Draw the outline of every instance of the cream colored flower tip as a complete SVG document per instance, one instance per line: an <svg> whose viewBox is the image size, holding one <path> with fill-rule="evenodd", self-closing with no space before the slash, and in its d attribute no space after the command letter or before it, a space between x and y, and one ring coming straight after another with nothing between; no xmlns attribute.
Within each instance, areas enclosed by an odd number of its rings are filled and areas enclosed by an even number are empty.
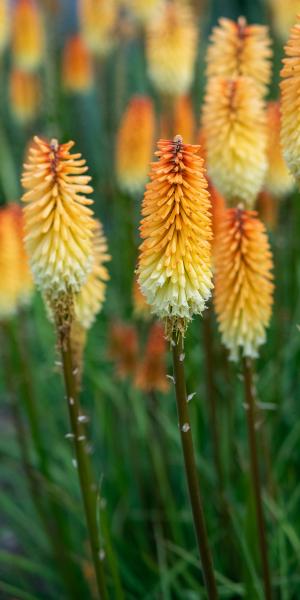
<svg viewBox="0 0 300 600"><path fill-rule="evenodd" d="M235 205L242 203L248 208L252 208L263 185L267 168L267 137L265 105L260 95L254 87L250 78L240 77L233 79L227 79L220 77L214 77L208 83L203 111L202 120L204 135L206 140L208 173L214 185L230 204Z"/></svg>
<svg viewBox="0 0 300 600"><path fill-rule="evenodd" d="M225 18L221 18L217 27L214 28L211 36L206 58L207 62L207 74L208 78L219 76L227 78L234 78L240 76L250 77L252 80L252 84L263 96L267 93L271 75L271 64L272 52L270 47L271 43L267 27L262 25L249 25L244 17L240 17L236 22Z"/></svg>
<svg viewBox="0 0 300 600"><path fill-rule="evenodd" d="M300 177L300 97L299 93L300 79L300 16L298 16L296 25L292 27L289 39L285 48L285 57L283 60L284 66L281 72L282 81L280 85L281 89L281 141L285 159L290 170L298 181Z"/></svg>
<svg viewBox="0 0 300 600"><path fill-rule="evenodd" d="M75 320L85 329L89 329L93 323L97 315L101 310L105 297L106 283L109 278L108 269L104 266L111 258L107 251L107 246L106 239L103 232L102 224L97 220L95 224L93 243L93 268L87 280L74 300Z"/></svg>
<svg viewBox="0 0 300 600"><path fill-rule="evenodd" d="M35 281L44 294L53 299L63 294L70 294L78 292L85 281L92 267L93 256L92 245L94 223L92 210L88 207L93 201L85 196L94 190L89 186L90 177L86 175L87 167L80 154L70 154L74 142L59 144L57 140L47 142L35 137L29 152L22 178L22 185L27 191L22 198L26 205L24 209L25 243Z"/></svg>
<svg viewBox="0 0 300 600"><path fill-rule="evenodd" d="M176 136L173 141L163 140L158 141L157 162L153 163L150 173L150 182L146 187L142 208L143 217L140 228L141 238L144 240L140 247L138 278L142 292L153 312L163 319L168 318L190 320L194 314L201 314L211 293L212 285L211 258L211 226L210 203L206 180L204 174L203 161L199 154L200 146L184 144L180 136Z"/></svg>

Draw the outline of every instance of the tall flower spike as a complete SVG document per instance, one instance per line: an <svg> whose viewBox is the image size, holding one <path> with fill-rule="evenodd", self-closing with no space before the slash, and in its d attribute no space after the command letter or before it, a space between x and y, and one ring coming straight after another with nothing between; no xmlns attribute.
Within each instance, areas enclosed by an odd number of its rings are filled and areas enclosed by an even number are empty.
<svg viewBox="0 0 300 600"><path fill-rule="evenodd" d="M96 220L93 241L93 268L86 281L83 285L79 293L75 298L75 317L79 324L85 329L89 329L100 311L105 297L106 283L109 278L108 272L105 263L111 259L107 251L107 244L100 221Z"/></svg>
<svg viewBox="0 0 300 600"><path fill-rule="evenodd" d="M281 140L285 159L290 170L298 181L300 177L300 139L299 135L300 127L300 102L299 89L300 77L299 73L300 65L300 16L298 16L296 25L292 27L289 39L285 49L285 57L283 60L284 66L281 72L282 81L280 85L281 89L281 112L282 116L281 129Z"/></svg>
<svg viewBox="0 0 300 600"><path fill-rule="evenodd" d="M9 11L9 4L8 0L0 0L0 54L2 53L6 46L8 41L10 29L9 24L9 18L10 20Z"/></svg>
<svg viewBox="0 0 300 600"><path fill-rule="evenodd" d="M0 297L0 320L6 319L12 316L16 313L18 307L19 287L19 270L20 264L19 257L19 241L16 232L14 215L10 206L0 208L0 276L1 280Z"/></svg>
<svg viewBox="0 0 300 600"><path fill-rule="evenodd" d="M35 137L34 142L29 151L28 162L24 166L22 181L23 186L27 191L22 198L26 205L24 209L25 225L25 243L35 281L51 302L63 294L70 295L78 292L87 278L92 266L92 242L94 227L92 212L88 207L93 201L84 196L94 191L88 184L91 178L86 175L87 168L80 154L70 154L74 142L59 144L57 140L47 142Z"/></svg>
<svg viewBox="0 0 300 600"><path fill-rule="evenodd" d="M76 93L82 94L90 92L94 84L92 57L84 41L81 36L78 34L72 36L66 41L63 53L62 76L62 82L66 91Z"/></svg>
<svg viewBox="0 0 300 600"><path fill-rule="evenodd" d="M258 218L256 212L237 208L226 210L223 225L219 230L215 245L215 289L214 298L216 311L223 342L230 352L231 360L237 360L240 348L244 356L251 357L256 357L259 346L265 342L265 331L270 321L273 299L272 269L273 265L272 256L264 226Z"/></svg>
<svg viewBox="0 0 300 600"><path fill-rule="evenodd" d="M173 96L185 94L190 88L193 78L197 46L197 28L190 7L176 0L173 2L166 2L158 17L150 23L147 31L146 46L146 53L148 64L148 70L149 76L153 84L160 93Z"/></svg>
<svg viewBox="0 0 300 600"><path fill-rule="evenodd" d="M114 29L116 25L117 13L117 4L115 0L78 0L79 21L82 35L89 49L96 55L103 56L107 54L113 45L114 34Z"/></svg>
<svg viewBox="0 0 300 600"><path fill-rule="evenodd" d="M34 71L39 67L42 61L44 52L44 31L39 10L35 0L16 0L12 18L12 47L13 59L16 66L25 71Z"/></svg>
<svg viewBox="0 0 300 600"><path fill-rule="evenodd" d="M291 192L294 186L294 179L290 172L284 159L280 138L280 130L281 122L279 102L269 102L267 112L268 138L268 145L267 149L268 165L264 187L274 196L281 197Z"/></svg>
<svg viewBox="0 0 300 600"><path fill-rule="evenodd" d="M10 75L10 108L14 118L20 123L25 124L35 119L39 110L41 98L40 80L36 74L22 71L14 68Z"/></svg>
<svg viewBox="0 0 300 600"><path fill-rule="evenodd" d="M263 185L267 166L266 148L267 144L265 107L259 93L253 86L251 78L224 79L219 76L209 81L203 111L203 126L206 143L208 172L213 183L223 196L231 203L236 204L243 202L248 208L252 208L257 196Z"/></svg>
<svg viewBox="0 0 300 600"><path fill-rule="evenodd" d="M164 319L169 317L174 323L191 320L193 314L201 314L211 293L212 281L210 248L211 228L210 203L206 180L204 176L203 161L199 154L200 147L184 144L180 136L175 136L174 141L160 140L156 154L158 161L152 164L150 175L151 182L147 184L142 207L142 219L140 229L141 238L144 240L140 247L138 271L142 291L155 314Z"/></svg>
<svg viewBox="0 0 300 600"><path fill-rule="evenodd" d="M211 42L208 48L207 55L207 74L208 78L219 76L226 78L235 78L239 76L250 77L257 90L265 96L271 75L271 62L272 52L270 48L271 41L269 36L267 27L260 25L249 25L244 17L240 17L237 22L224 18L219 19L219 25L214 28L210 40Z"/></svg>
<svg viewBox="0 0 300 600"><path fill-rule="evenodd" d="M33 291L33 280L30 268L27 254L24 243L24 217L22 209L20 205L13 203L9 206L14 222L14 228L17 236L19 260L18 259L19 266L15 268L15 274L17 274L18 284L18 302L19 306L26 306L30 301Z"/></svg>
<svg viewBox="0 0 300 600"><path fill-rule="evenodd" d="M130 101L121 121L120 127L117 135L116 164L117 177L120 187L125 191L132 193L138 192L142 190L147 178L148 168L152 155L154 139L155 121L153 105L151 99L145 96L134 96Z"/></svg>

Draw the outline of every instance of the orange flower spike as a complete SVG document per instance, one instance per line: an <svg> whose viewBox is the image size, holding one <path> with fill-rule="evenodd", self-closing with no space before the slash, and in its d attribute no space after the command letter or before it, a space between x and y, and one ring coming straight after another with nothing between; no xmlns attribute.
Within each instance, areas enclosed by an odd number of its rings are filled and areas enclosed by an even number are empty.
<svg viewBox="0 0 300 600"><path fill-rule="evenodd" d="M207 53L207 77L210 78L218 76L231 79L239 76L243 76L251 78L252 82L260 93L265 95L271 78L271 64L272 52L270 48L271 42L268 32L268 28L261 25L249 25L244 17L240 17L237 22L224 18L220 18L218 26L214 27Z"/></svg>
<svg viewBox="0 0 300 600"><path fill-rule="evenodd" d="M257 196L263 185L267 167L267 158L266 153L267 141L266 118L264 104L258 92L253 86L251 79L242 77L232 80L216 77L209 81L203 111L203 126L206 145L208 173L220 193L231 203L236 205L242 201L247 207L252 208Z"/></svg>
<svg viewBox="0 0 300 600"><path fill-rule="evenodd" d="M267 112L268 134L268 168L265 181L265 187L273 196L281 197L291 192L294 186L294 178L290 173L284 159L280 139L280 132L281 122L279 102L269 102Z"/></svg>
<svg viewBox="0 0 300 600"><path fill-rule="evenodd" d="M93 202L85 196L93 191L89 185L90 177L86 175L87 168L80 154L70 154L74 142L59 144L57 140L48 142L35 137L34 142L30 148L22 179L22 185L27 191L22 198L26 205L24 209L25 233L25 243L35 281L46 296L53 300L62 295L69 296L78 292L85 281L92 266L93 257L92 244L94 229L93 212L87 207Z"/></svg>
<svg viewBox="0 0 300 600"><path fill-rule="evenodd" d="M66 41L63 52L62 75L62 80L65 91L82 94L90 92L94 83L94 78L92 58L88 49L84 41L81 36L77 34L72 36Z"/></svg>
<svg viewBox="0 0 300 600"><path fill-rule="evenodd" d="M27 305L31 298L34 289L32 274L29 266L29 262L24 243L24 218L21 206L17 204L10 204L9 207L14 220L19 249L19 257L18 278L19 288L18 297L19 305Z"/></svg>
<svg viewBox="0 0 300 600"><path fill-rule="evenodd" d="M15 120L20 123L25 124L35 119L37 115L40 106L41 96L40 80L36 74L22 71L18 69L14 69L10 75L10 107Z"/></svg>
<svg viewBox="0 0 300 600"><path fill-rule="evenodd" d="M108 350L109 355L116 363L117 373L120 378L123 379L129 376L133 376L135 372L138 359L139 352L137 331L135 327L121 322L116 322L110 328L109 351Z"/></svg>
<svg viewBox="0 0 300 600"><path fill-rule="evenodd" d="M104 56L109 52L113 45L114 35L118 13L117 4L115 0L78 0L78 9L81 32L87 46L91 52L99 56Z"/></svg>
<svg viewBox="0 0 300 600"><path fill-rule="evenodd" d="M102 225L98 219L95 223L93 242L93 265L92 270L88 276L87 280L82 287L79 293L75 298L75 318L84 329L89 329L93 323L97 315L101 310L105 297L106 283L109 278L108 271L105 265L111 258L107 251L107 245L103 230Z"/></svg>
<svg viewBox="0 0 300 600"><path fill-rule="evenodd" d="M190 320L194 314L201 314L211 293L212 285L210 242L212 236L211 229L210 202L203 166L203 161L199 154L200 147L184 144L180 136L175 136L174 141L166 140L159 140L156 155L159 159L151 165L150 182L146 187L142 208L143 217L140 228L141 237L143 241L140 247L138 271L141 290L152 308L152 312L161 318L182 319L186 322Z"/></svg>
<svg viewBox="0 0 300 600"><path fill-rule="evenodd" d="M146 53L148 65L148 71L149 77L157 90L162 94L174 96L185 94L189 89L192 83L193 78L197 47L197 27L190 7L176 0L173 2L165 2L159 16L150 23L147 30L146 45Z"/></svg>
<svg viewBox="0 0 300 600"><path fill-rule="evenodd" d="M40 13L37 4L34 0L16 0L12 18L12 46L13 60L16 66L24 71L33 71L39 68L43 59L44 53L44 31Z"/></svg>
<svg viewBox="0 0 300 600"><path fill-rule="evenodd" d="M10 31L10 23L9 8L9 4L8 0L0 0L0 54L3 52L8 42Z"/></svg>
<svg viewBox="0 0 300 600"><path fill-rule="evenodd" d="M282 60L284 65L281 71L282 80L280 84L281 90L281 141L285 159L288 167L298 181L300 177L300 139L299 135L300 127L300 98L299 94L300 74L300 16L298 16L296 24L292 27L289 39L285 48L285 58Z"/></svg>
<svg viewBox="0 0 300 600"><path fill-rule="evenodd" d="M136 193L142 190L147 178L149 163L151 159L153 149L155 125L155 118L153 104L150 98L143 96L134 96L130 101L121 121L117 136L116 153L116 164L117 178L121 189L130 193Z"/></svg>
<svg viewBox="0 0 300 600"><path fill-rule="evenodd" d="M265 331L270 322L273 300L273 279L272 274L273 262L270 248L264 226L258 218L256 212L238 208L227 209L222 227L219 231L215 245L215 290L214 299L218 322L223 342L230 352L231 360L237 360L240 348L244 356L251 357L257 356L259 346L265 342Z"/></svg>
<svg viewBox="0 0 300 600"><path fill-rule="evenodd" d="M166 357L167 345L165 337L164 327L159 323L154 323L150 330L145 353L145 356L142 362L138 365L135 380L135 386L139 389L146 392L157 391L165 393L169 390L169 383L167 379L166 362Z"/></svg>

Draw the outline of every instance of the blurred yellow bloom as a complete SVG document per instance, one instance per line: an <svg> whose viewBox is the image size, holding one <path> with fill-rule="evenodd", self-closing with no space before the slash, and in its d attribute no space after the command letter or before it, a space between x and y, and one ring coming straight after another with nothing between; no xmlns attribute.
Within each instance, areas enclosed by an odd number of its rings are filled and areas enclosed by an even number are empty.
<svg viewBox="0 0 300 600"><path fill-rule="evenodd" d="M151 99L145 96L134 96L130 101L127 108L122 117L117 137L116 152L116 165L117 177L120 187L125 191L133 193L141 191L146 181L149 165L153 150L155 123L155 119L153 105Z"/></svg>
<svg viewBox="0 0 300 600"><path fill-rule="evenodd" d="M210 246L211 234L210 200L204 175L203 162L199 155L199 146L185 145L180 136L175 136L174 141L159 140L156 155L159 160L151 165L150 182L146 187L142 208L143 217L140 228L141 238L144 240L140 247L138 272L141 289L152 309L160 318L166 318L190 320L194 314L201 314L211 293L212 283Z"/></svg>
<svg viewBox="0 0 300 600"><path fill-rule="evenodd" d="M8 0L0 0L0 53L2 53L7 44L9 36L10 30L10 21L9 8L9 4Z"/></svg>
<svg viewBox="0 0 300 600"><path fill-rule="evenodd" d="M93 241L93 267L86 281L83 285L79 293L75 297L74 303L75 317L78 323L85 329L89 329L100 311L105 297L106 283L109 278L107 268L103 265L111 259L107 252L107 245L101 222L96 219Z"/></svg>
<svg viewBox="0 0 300 600"><path fill-rule="evenodd" d="M280 85L281 89L281 112L282 116L281 125L281 140L285 159L290 170L297 180L300 176L300 138L299 134L300 128L300 98L299 91L300 77L299 73L300 67L300 15L295 25L292 29L287 45L285 47L285 57L283 60L284 66L281 72L282 81Z"/></svg>
<svg viewBox="0 0 300 600"><path fill-rule="evenodd" d="M16 0L12 16L12 51L14 64L20 69L26 71L34 71L41 65L44 54L44 31L38 6L34 0Z"/></svg>
<svg viewBox="0 0 300 600"><path fill-rule="evenodd" d="M156 89L163 94L174 96L185 94L189 89L192 83L193 78L197 47L197 27L191 10L189 6L183 4L177 0L173 2L165 2L159 16L150 23L147 30L146 45L146 52L149 76Z"/></svg>
<svg viewBox="0 0 300 600"><path fill-rule="evenodd" d="M268 148L267 150L268 166L265 183L265 187L271 194L279 197L289 193L294 188L294 179L290 172L284 159L280 139L280 132L281 122L279 102L269 102L267 112L268 138Z"/></svg>
<svg viewBox="0 0 300 600"><path fill-rule="evenodd" d="M263 184L267 168L266 147L267 143L265 107L259 93L254 87L250 78L241 77L234 79L224 79L216 76L209 81L203 111L203 125L206 144L208 173L217 189L224 195L225 199L234 204L242 202L248 207L252 207Z"/></svg>
<svg viewBox="0 0 300 600"><path fill-rule="evenodd" d="M94 53L100 56L106 55L113 45L114 41L114 32L118 15L117 4L115 0L78 0L79 21L82 35L89 49Z"/></svg>
<svg viewBox="0 0 300 600"><path fill-rule="evenodd" d="M269 0L271 10L273 25L275 31L277 35L284 43L287 39L291 28L294 24L296 20L298 14L300 14L300 0Z"/></svg>
<svg viewBox="0 0 300 600"><path fill-rule="evenodd" d="M22 179L23 187L28 191L23 195L25 224L25 243L35 281L44 293L53 300L62 294L69 295L78 292L85 281L92 266L92 242L94 227L91 210L87 206L93 202L84 195L93 191L89 184L90 178L86 174L87 168L80 154L70 154L74 142L59 145L58 140L44 141L35 136L34 142L30 148Z"/></svg>
<svg viewBox="0 0 300 600"><path fill-rule="evenodd" d="M273 298L272 270L273 266L272 256L264 226L258 218L256 212L237 208L226 210L223 222L215 241L215 289L214 298L216 311L223 342L230 352L231 360L237 360L240 348L244 356L253 357L257 356L258 347L265 342L265 332L271 317Z"/></svg>
<svg viewBox="0 0 300 600"><path fill-rule="evenodd" d="M38 75L17 69L13 69L10 75L10 107L13 115L16 120L22 123L27 123L36 118L40 106L41 94L40 81Z"/></svg>
<svg viewBox="0 0 300 600"><path fill-rule="evenodd" d="M70 92L79 93L87 93L92 89L94 81L92 58L88 49L84 41L80 35L76 34L67 39L63 52L62 77L62 82L65 89Z"/></svg>
<svg viewBox="0 0 300 600"><path fill-rule="evenodd" d="M235 78L239 76L250 77L254 86L264 95L267 91L267 87L270 81L271 73L271 62L272 52L270 48L271 41L269 36L267 27L260 25L248 25L244 17L240 17L237 22L224 18L219 19L219 25L213 29L207 53L207 74L208 78L219 76L226 78Z"/></svg>
<svg viewBox="0 0 300 600"><path fill-rule="evenodd" d="M27 259L24 248L22 236L22 212L19 206L15 204L11 204L0 208L0 277L1 281L0 292L0 320L6 319L12 317L17 311L20 306L28 302L32 292L32 279L30 275Z"/></svg>
<svg viewBox="0 0 300 600"><path fill-rule="evenodd" d="M159 13L163 6L163 0L126 0L126 5L132 11L134 15L142 24L146 24L159 15Z"/></svg>

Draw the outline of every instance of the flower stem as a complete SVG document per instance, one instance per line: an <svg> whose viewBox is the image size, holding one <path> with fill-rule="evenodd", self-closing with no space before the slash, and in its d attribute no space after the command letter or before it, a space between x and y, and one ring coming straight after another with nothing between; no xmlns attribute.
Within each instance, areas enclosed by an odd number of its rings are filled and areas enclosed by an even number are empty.
<svg viewBox="0 0 300 600"><path fill-rule="evenodd" d="M209 600L216 600L218 596L217 588L214 574L213 565L208 539L202 504L200 489L197 472L188 407L188 402L186 388L184 366L183 341L182 333L173 333L172 342L173 363L178 417L182 447L184 458L186 476L192 509L195 529L202 565L203 574Z"/></svg>
<svg viewBox="0 0 300 600"><path fill-rule="evenodd" d="M108 598L105 582L102 560L97 519L97 488L93 478L91 465L88 452L89 452L79 404L76 379L73 367L69 333L61 335L60 343L63 367L63 371L66 391L67 395L67 401L76 457L76 461L81 491L90 543L95 572L99 599L104 600Z"/></svg>
<svg viewBox="0 0 300 600"><path fill-rule="evenodd" d="M250 359L243 358L244 379L246 403L246 411L250 457L251 478L255 501L258 533L262 565L265 597L266 600L271 600L272 597L270 573L268 560L266 534L260 485L260 483L255 428L255 404L253 390L253 385L252 364Z"/></svg>

